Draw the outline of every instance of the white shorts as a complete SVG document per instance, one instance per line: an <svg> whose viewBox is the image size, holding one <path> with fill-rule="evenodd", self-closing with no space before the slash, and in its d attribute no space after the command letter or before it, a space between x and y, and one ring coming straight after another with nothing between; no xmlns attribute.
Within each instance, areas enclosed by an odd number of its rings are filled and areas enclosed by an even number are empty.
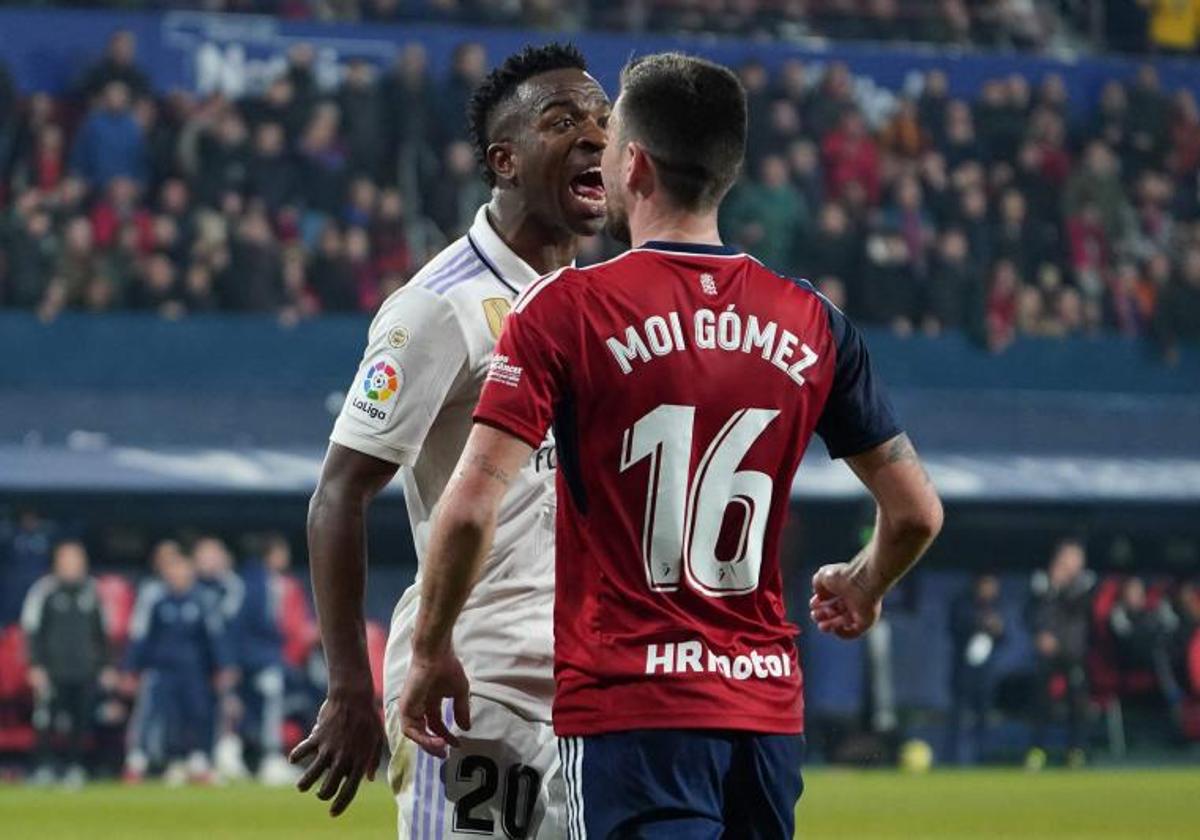
<svg viewBox="0 0 1200 840"><path fill-rule="evenodd" d="M400 840L446 840L458 837L493 837L508 840L564 840L567 836L565 820L565 791L556 739L551 724L528 721L500 703L473 695L471 699L472 729L466 734L453 725L452 731L460 737L461 747L453 748L445 761L429 756L402 735L397 703L391 702L386 709L386 727L392 754L387 776L398 805L398 833Z"/></svg>

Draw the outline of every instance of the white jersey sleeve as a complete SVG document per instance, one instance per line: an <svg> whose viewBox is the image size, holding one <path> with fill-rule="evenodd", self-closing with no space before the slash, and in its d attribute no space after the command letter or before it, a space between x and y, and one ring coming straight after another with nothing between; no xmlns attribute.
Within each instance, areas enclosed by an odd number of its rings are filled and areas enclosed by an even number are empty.
<svg viewBox="0 0 1200 840"><path fill-rule="evenodd" d="M367 348L332 432L331 441L355 450L403 466L411 466L417 459L430 428L456 380L468 363L468 347L455 311L447 299L421 287L409 286L392 295L383 305L370 326Z"/></svg>

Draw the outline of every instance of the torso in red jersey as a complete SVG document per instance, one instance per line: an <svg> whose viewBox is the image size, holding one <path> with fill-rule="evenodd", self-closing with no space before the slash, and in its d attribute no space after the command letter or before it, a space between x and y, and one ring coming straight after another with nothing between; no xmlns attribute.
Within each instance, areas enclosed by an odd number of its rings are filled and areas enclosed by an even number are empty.
<svg viewBox="0 0 1200 840"><path fill-rule="evenodd" d="M475 418L537 445L553 423L559 450L555 631L556 669L555 731L564 736L646 728L711 728L787 734L802 731L802 682L794 645L797 629L786 617L778 549L793 477L813 432L818 429L835 457L859 453L899 433L891 411L875 382L861 339L844 317L808 285L781 277L747 256L719 246L651 243L588 269L565 269L530 286L507 320Z"/></svg>

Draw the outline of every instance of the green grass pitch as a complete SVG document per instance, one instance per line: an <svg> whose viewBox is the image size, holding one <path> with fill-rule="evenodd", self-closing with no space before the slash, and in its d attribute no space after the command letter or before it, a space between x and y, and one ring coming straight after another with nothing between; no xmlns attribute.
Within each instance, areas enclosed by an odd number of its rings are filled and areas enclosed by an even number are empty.
<svg viewBox="0 0 1200 840"><path fill-rule="evenodd" d="M797 814L799 838L1136 838L1142 840L1200 837L1200 769L1186 770L1126 770L1048 771L1034 776L1018 771L940 771L911 775L885 771L866 772L815 770L806 775L807 791ZM331 820L320 802L292 791L249 786L203 789L168 789L152 784L134 788L103 784L78 792L0 785L0 836L8 840L214 840L249 838L260 840L394 838L394 810L384 784L367 785L346 816Z"/></svg>

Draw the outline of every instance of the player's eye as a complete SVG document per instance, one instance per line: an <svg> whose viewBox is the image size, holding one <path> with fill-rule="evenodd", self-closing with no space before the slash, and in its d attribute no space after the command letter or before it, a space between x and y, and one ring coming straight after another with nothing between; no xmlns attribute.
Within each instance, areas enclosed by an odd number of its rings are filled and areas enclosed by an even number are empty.
<svg viewBox="0 0 1200 840"><path fill-rule="evenodd" d="M555 121L554 126L555 127L561 130L568 130L576 127L578 123L574 117L564 116Z"/></svg>

